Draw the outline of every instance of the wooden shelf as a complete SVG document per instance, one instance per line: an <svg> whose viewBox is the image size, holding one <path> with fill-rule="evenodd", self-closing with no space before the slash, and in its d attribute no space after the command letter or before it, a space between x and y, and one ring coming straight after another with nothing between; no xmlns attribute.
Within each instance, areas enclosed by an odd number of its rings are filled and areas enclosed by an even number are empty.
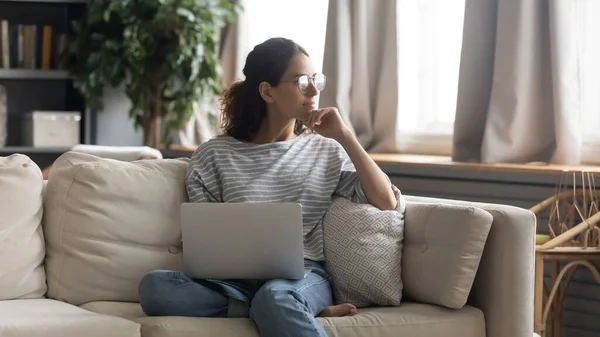
<svg viewBox="0 0 600 337"><path fill-rule="evenodd" d="M0 69L0 79L28 80L65 80L70 78L68 71L60 70L49 70L27 69Z"/></svg>
<svg viewBox="0 0 600 337"><path fill-rule="evenodd" d="M23 154L61 154L70 150L70 147L42 147L20 146L9 146L7 147L0 147L0 154L2 155L18 153Z"/></svg>
<svg viewBox="0 0 600 337"><path fill-rule="evenodd" d="M87 0L0 0L0 2L29 2L46 3L67 4L74 3L72 4L82 3L86 3L89 1Z"/></svg>
<svg viewBox="0 0 600 337"><path fill-rule="evenodd" d="M497 163L499 164L485 163L463 162L454 162L450 157L444 156L417 155L405 154L388 154L379 153L375 154L371 154L372 159L379 165L412 167L420 169L432 168L437 167L449 170L463 171L472 172L476 171L488 173L501 172L529 173L536 174L560 174L567 171L572 172L579 172L583 171L596 173L600 173L600 166L594 165L560 165L543 163L513 164Z"/></svg>

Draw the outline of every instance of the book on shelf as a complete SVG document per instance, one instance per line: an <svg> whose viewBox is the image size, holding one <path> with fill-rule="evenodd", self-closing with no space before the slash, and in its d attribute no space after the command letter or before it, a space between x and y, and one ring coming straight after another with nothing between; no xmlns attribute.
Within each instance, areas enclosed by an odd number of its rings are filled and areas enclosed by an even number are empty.
<svg viewBox="0 0 600 337"><path fill-rule="evenodd" d="M59 69L63 69L60 60L60 56L66 47L66 34L57 33L53 26L49 25L41 25L14 23L7 20L0 20L0 69L37 69L42 70Z"/></svg>

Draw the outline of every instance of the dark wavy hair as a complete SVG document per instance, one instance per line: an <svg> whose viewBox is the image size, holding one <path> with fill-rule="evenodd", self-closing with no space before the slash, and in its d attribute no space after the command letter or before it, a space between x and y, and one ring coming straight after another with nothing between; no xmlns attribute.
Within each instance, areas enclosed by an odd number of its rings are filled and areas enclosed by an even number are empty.
<svg viewBox="0 0 600 337"><path fill-rule="evenodd" d="M305 49L293 41L285 38L271 38L258 45L248 54L243 71L245 80L234 83L222 93L221 103L222 125L223 134L242 141L251 141L257 134L266 114L266 103L259 94L259 86L260 82L266 82L273 86L277 86L286 70L291 59L300 53L309 56ZM306 129L302 123L297 120L294 131L296 135L303 133Z"/></svg>

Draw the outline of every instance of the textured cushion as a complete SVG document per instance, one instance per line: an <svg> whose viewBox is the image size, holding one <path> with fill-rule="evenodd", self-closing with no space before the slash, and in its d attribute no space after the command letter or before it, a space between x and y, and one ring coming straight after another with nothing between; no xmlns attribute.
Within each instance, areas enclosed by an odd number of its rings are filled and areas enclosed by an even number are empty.
<svg viewBox="0 0 600 337"><path fill-rule="evenodd" d="M479 309L467 306L459 310L454 310L432 305L404 302L399 307L377 308L368 308L360 309L358 315L352 317L332 318L317 318L324 327L329 337L360 337L364 336L375 337L408 336L427 337L486 337L485 322L483 314ZM180 317L146 317L138 303L95 302L82 305L85 309L96 312L131 319L142 324L142 336L147 337L258 337L257 329L249 318L202 318Z"/></svg>
<svg viewBox="0 0 600 337"><path fill-rule="evenodd" d="M399 305L402 297L401 263L405 200L398 190L394 188L398 201L396 210L388 211L382 211L369 204L357 204L343 198L336 198L326 213L323 224L324 238L325 266L332 279L334 294L337 303L351 303L359 307L364 307L372 305L395 306Z"/></svg>
<svg viewBox="0 0 600 337"><path fill-rule="evenodd" d="M63 302L47 299L29 299L23 300L0 301L0 337L83 337L140 337L140 324L117 317L94 313Z"/></svg>
<svg viewBox="0 0 600 337"><path fill-rule="evenodd" d="M41 171L37 165L26 156L17 154L6 157L0 157L0 300L42 297L46 291L46 278L43 265L43 261L45 254L45 245L41 224L43 212L43 183Z"/></svg>
<svg viewBox="0 0 600 337"><path fill-rule="evenodd" d="M52 167L46 193L44 229L47 240L47 251L48 297L79 305L86 302L101 300L138 301L138 281L148 272L155 269L173 269L178 270L182 269L181 252L177 249L181 240L180 217L180 204L187 200L184 181L188 163L187 159L146 160L127 162L99 158L88 154L70 152L61 156Z"/></svg>
<svg viewBox="0 0 600 337"><path fill-rule="evenodd" d="M419 302L435 304L453 308L460 308L464 306L467 300L474 281L493 219L491 214L481 209L475 207L444 204L440 203L436 205L409 202L406 208L404 249L402 263L404 290L404 296Z"/></svg>

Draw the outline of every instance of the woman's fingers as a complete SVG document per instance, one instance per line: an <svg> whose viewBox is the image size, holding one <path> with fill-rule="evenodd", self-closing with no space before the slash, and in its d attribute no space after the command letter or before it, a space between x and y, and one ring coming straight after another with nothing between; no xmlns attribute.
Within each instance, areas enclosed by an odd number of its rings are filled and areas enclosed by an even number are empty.
<svg viewBox="0 0 600 337"><path fill-rule="evenodd" d="M314 110L312 111L311 112L308 120L308 124L307 126L311 129L313 124L312 124L315 117L318 111L319 110Z"/></svg>
<svg viewBox="0 0 600 337"><path fill-rule="evenodd" d="M327 110L325 109L320 109L318 110L314 110L311 114L311 116L309 120L309 127L314 128L315 125L320 125L322 117L327 113Z"/></svg>
<svg viewBox="0 0 600 337"><path fill-rule="evenodd" d="M327 114L327 110L322 110L317 117L316 122L315 120L315 124L316 124L320 125L321 123L322 118Z"/></svg>

